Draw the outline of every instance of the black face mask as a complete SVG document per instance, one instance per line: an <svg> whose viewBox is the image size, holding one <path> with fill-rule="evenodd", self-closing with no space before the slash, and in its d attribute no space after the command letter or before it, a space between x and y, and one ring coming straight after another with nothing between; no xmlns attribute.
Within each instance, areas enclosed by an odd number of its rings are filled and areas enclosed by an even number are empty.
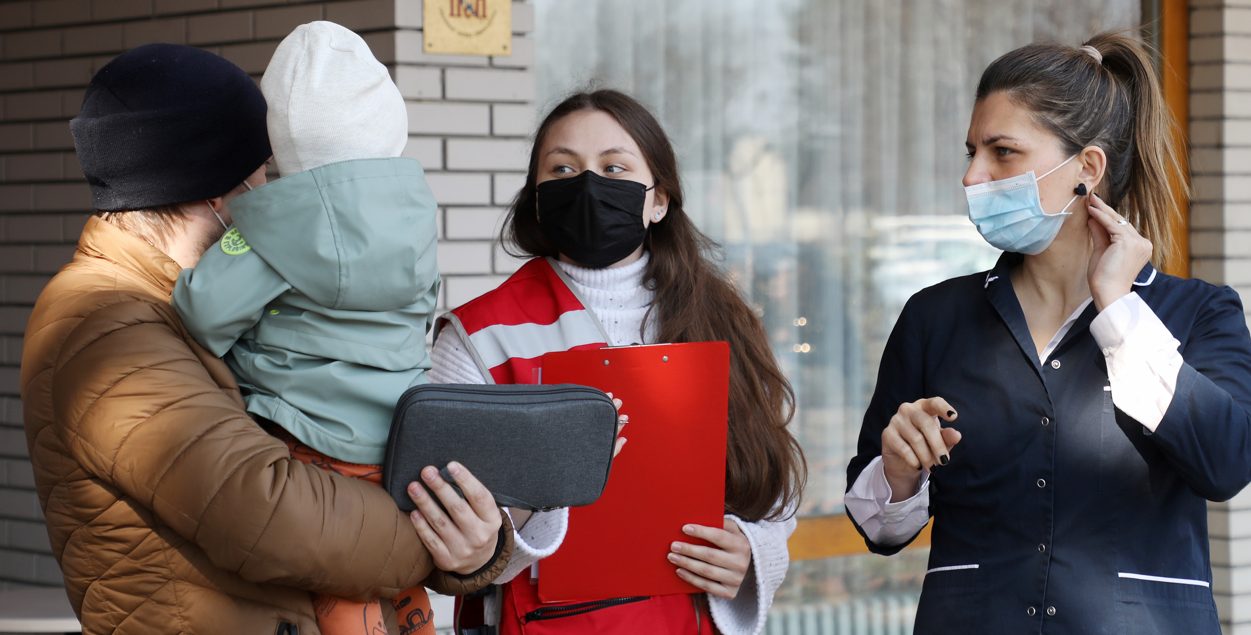
<svg viewBox="0 0 1251 635"><path fill-rule="evenodd" d="M581 265L593 268L604 268L625 259L642 244L646 234L642 218L646 192L651 189L635 181L605 178L588 170L575 177L547 181L537 186L540 226L545 236L559 252Z"/></svg>

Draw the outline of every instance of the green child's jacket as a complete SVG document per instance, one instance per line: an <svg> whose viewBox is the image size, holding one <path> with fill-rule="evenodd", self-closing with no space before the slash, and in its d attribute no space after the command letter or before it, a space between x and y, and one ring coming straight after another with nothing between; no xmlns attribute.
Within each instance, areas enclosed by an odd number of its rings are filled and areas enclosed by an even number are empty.
<svg viewBox="0 0 1251 635"><path fill-rule="evenodd" d="M174 305L190 332L209 350L224 358L237 376L250 412L274 421L315 450L349 463L381 464L394 406L404 390L423 381L430 364L425 337L433 323L439 283L436 249L436 204L419 163L409 159L368 159L337 163L291 175L233 199L229 204L234 225L194 268L182 271L173 296Z"/></svg>

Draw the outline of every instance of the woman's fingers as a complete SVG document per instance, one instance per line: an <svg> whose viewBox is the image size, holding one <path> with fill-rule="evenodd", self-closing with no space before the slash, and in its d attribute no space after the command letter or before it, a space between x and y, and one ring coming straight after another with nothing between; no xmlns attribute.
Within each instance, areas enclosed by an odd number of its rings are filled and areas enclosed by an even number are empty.
<svg viewBox="0 0 1251 635"><path fill-rule="evenodd" d="M728 570L736 569L736 560L733 555L721 549L681 542L674 542L671 546L671 555L683 556L706 563L713 566Z"/></svg>
<svg viewBox="0 0 1251 635"><path fill-rule="evenodd" d="M448 471L454 479L464 494L470 508L478 520L495 525L492 529L498 529L499 515L499 510L491 493L467 468L455 461L448 464Z"/></svg>
<svg viewBox="0 0 1251 635"><path fill-rule="evenodd" d="M937 416L930 411L940 411L945 416L948 411L954 412L946 402L934 397L938 403L930 403L932 399L901 405L898 415L905 421L901 435L909 443L919 459L923 461L926 467L945 464L946 460L942 458L947 455L947 449L938 433L940 429Z"/></svg>
<svg viewBox="0 0 1251 635"><path fill-rule="evenodd" d="M920 400L916 402L925 413L933 417L941 418L949 422L953 421L958 417L958 413L946 400L941 397L931 397L931 398Z"/></svg>
<svg viewBox="0 0 1251 635"><path fill-rule="evenodd" d="M451 521L434 500L419 483L411 483L408 490L409 497L413 500L417 508L412 514L414 525L418 526L418 521L432 530L438 539L438 544L446 550L445 543L441 538L449 533L449 529L453 526ZM430 545L423 536L423 542Z"/></svg>
<svg viewBox="0 0 1251 635"><path fill-rule="evenodd" d="M1117 212L1096 195L1092 194L1088 200L1088 209L1092 214L1109 232L1118 231L1124 228L1134 229L1118 212Z"/></svg>
<svg viewBox="0 0 1251 635"><path fill-rule="evenodd" d="M698 576L718 583L737 586L737 576L729 569L712 564L702 559L671 552L667 556L669 562Z"/></svg>
<svg viewBox="0 0 1251 635"><path fill-rule="evenodd" d="M907 423L901 426L900 435L920 462L922 467L927 468L938 464L940 453L935 453L924 433L912 420L908 418Z"/></svg>
<svg viewBox="0 0 1251 635"><path fill-rule="evenodd" d="M1092 255L1096 258L1104 253L1111 243L1111 237L1107 230L1100 221L1092 216L1088 221L1088 228L1090 231L1093 249Z"/></svg>
<svg viewBox="0 0 1251 635"><path fill-rule="evenodd" d="M894 421L899 417L892 418L892 424L883 432L883 456L892 455L904 461L912 470L920 471L923 466L921 458L917 456L909 443L902 438L900 431L902 425L895 425Z"/></svg>
<svg viewBox="0 0 1251 635"><path fill-rule="evenodd" d="M733 593L724 585L692 573L683 568L679 567L676 574L684 581L711 595L729 600L736 598L736 593Z"/></svg>
<svg viewBox="0 0 1251 635"><path fill-rule="evenodd" d="M930 452L935 459L934 465L946 465L949 460L949 448L942 438L939 420L954 421L958 416L956 410L943 397L933 397L916 402L917 409L906 409L910 416L912 425L919 430L924 436Z"/></svg>
<svg viewBox="0 0 1251 635"><path fill-rule="evenodd" d="M408 494L425 520L440 536L447 534L448 527L452 526L452 522L442 509L439 509L439 505L418 482L414 482L408 486ZM423 481L425 475L423 471Z"/></svg>
<svg viewBox="0 0 1251 635"><path fill-rule="evenodd" d="M1138 233L1137 229L1113 209L1096 196L1092 196L1088 206L1089 219L1088 224L1092 239L1092 253L1088 266L1088 282L1096 308L1101 311L1108 305L1131 292L1133 282L1141 270L1150 260L1153 250L1152 243Z"/></svg>
<svg viewBox="0 0 1251 635"><path fill-rule="evenodd" d="M949 462L951 445L946 442L939 419L949 422L954 422L959 416L954 407L942 397L933 397L925 400L925 411L938 419L933 418L921 423L931 447L938 457L937 465L945 465Z"/></svg>
<svg viewBox="0 0 1251 635"><path fill-rule="evenodd" d="M712 543L712 547L681 542L672 543L669 561L695 576L721 585L723 591L731 597L737 594L751 564L751 546L740 528L733 521L726 519L723 523L723 528L689 525L683 527L683 533Z"/></svg>
<svg viewBox="0 0 1251 635"><path fill-rule="evenodd" d="M739 555L750 554L750 544L737 525L732 520L726 519L723 524L723 528L718 528L693 524L683 526L683 533L692 537L704 540L716 546L720 552ZM677 545L686 543L673 543Z"/></svg>
<svg viewBox="0 0 1251 635"><path fill-rule="evenodd" d="M429 466L421 471L420 475L422 479L435 495L457 526L464 527L477 519L472 508L441 476L435 467ZM435 520L434 525L437 531L443 529ZM441 535L445 535L443 531L439 531Z"/></svg>
<svg viewBox="0 0 1251 635"><path fill-rule="evenodd" d="M1097 228L1102 235L1111 237L1124 230L1124 228L1130 227L1127 223L1123 225L1119 222L1121 219L1119 215L1109 210L1106 210L1093 203L1088 206L1088 217L1095 222Z"/></svg>
<svg viewBox="0 0 1251 635"><path fill-rule="evenodd" d="M945 434L941 424L942 419L951 423L958 418L958 414L952 405L940 396L901 405L883 433L883 455L892 454L904 460L915 470L935 466L945 465L950 461L949 452L954 443L949 443L950 435ZM953 437L959 439L958 433Z"/></svg>
<svg viewBox="0 0 1251 635"><path fill-rule="evenodd" d="M1109 206L1096 195L1091 195L1088 207L1088 216L1095 220L1098 231L1095 237L1096 241L1105 236L1110 244L1120 238L1140 237L1138 231L1125 217ZM1096 247L1100 243L1096 242Z"/></svg>
<svg viewBox="0 0 1251 635"><path fill-rule="evenodd" d="M624 428L629 422L629 416L626 414L619 414L617 419L616 438L614 445L613 458L617 457L625 444L627 439L624 437L620 436Z"/></svg>
<svg viewBox="0 0 1251 635"><path fill-rule="evenodd" d="M623 405L622 400L613 397L613 393L610 392L606 395L611 399L614 406L618 413L616 434L617 438L614 444L613 456L614 460L621 452L626 442L626 438L620 436L625 425L629 423L629 415L620 412Z"/></svg>
<svg viewBox="0 0 1251 635"><path fill-rule="evenodd" d="M419 511L412 511L410 515L410 519L420 539L427 549L436 565L442 568L448 561L449 553L446 545L425 519Z"/></svg>
<svg viewBox="0 0 1251 635"><path fill-rule="evenodd" d="M422 470L421 478L435 493L441 503L449 509L446 513L418 483L410 484L409 494L419 508L411 517L423 541L436 557L436 565L442 570L466 573L476 570L489 560L497 544L499 528L503 521L490 493L463 465L451 463L448 469L467 496L463 500L432 466ZM426 535L422 533L424 527L430 530Z"/></svg>
<svg viewBox="0 0 1251 635"><path fill-rule="evenodd" d="M954 428L944 428L940 430L944 443L949 451L957 445L962 438L962 433L958 430Z"/></svg>
<svg viewBox="0 0 1251 635"><path fill-rule="evenodd" d="M946 465L949 461L948 448L941 434L941 428L935 416L919 411L912 412L911 424L922 434L926 448L935 461L929 465Z"/></svg>

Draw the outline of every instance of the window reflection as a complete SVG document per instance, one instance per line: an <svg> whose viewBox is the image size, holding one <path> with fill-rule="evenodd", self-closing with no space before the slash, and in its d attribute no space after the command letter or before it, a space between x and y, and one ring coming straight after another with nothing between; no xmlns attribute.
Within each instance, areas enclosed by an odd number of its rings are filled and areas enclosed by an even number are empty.
<svg viewBox="0 0 1251 635"><path fill-rule="evenodd" d="M794 425L809 460L810 479L801 514L841 513L845 476L886 337L909 295L946 278L990 268L998 254L982 241L967 218L961 179L966 163L963 143L978 74L995 57L1027 42L1050 39L1074 44L1100 30L1133 27L1140 18L1140 0L1074 3L1063 0L721 0L600 2L535 0L539 109L545 111L573 90L610 86L631 93L653 109L671 136L679 156L688 209L698 226L724 245L725 265L762 317L776 353L795 388L799 407ZM926 553L907 552L891 559L866 556L794 564L774 615L801 610L821 611L875 598L911 597L904 630L772 630L790 618L775 618L770 633L908 633Z"/></svg>

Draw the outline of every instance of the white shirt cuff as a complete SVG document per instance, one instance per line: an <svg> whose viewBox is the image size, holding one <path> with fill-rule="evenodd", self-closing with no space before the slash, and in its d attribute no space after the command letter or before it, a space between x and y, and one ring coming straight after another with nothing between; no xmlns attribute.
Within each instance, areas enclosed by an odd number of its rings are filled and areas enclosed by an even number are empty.
<svg viewBox="0 0 1251 635"><path fill-rule="evenodd" d="M1089 329L1105 358L1113 403L1116 407L1152 432L1156 430L1172 402L1180 369L1183 363L1178 341L1137 293L1130 293L1104 308L1092 322Z"/></svg>
<svg viewBox="0 0 1251 635"><path fill-rule="evenodd" d="M873 543L884 546L892 546L902 544L922 529L929 520L929 493L928 489L929 471L923 469L921 482L916 493L908 499L895 503L890 503L893 493L884 473L882 457L878 456L863 470L844 498L845 507Z"/></svg>

